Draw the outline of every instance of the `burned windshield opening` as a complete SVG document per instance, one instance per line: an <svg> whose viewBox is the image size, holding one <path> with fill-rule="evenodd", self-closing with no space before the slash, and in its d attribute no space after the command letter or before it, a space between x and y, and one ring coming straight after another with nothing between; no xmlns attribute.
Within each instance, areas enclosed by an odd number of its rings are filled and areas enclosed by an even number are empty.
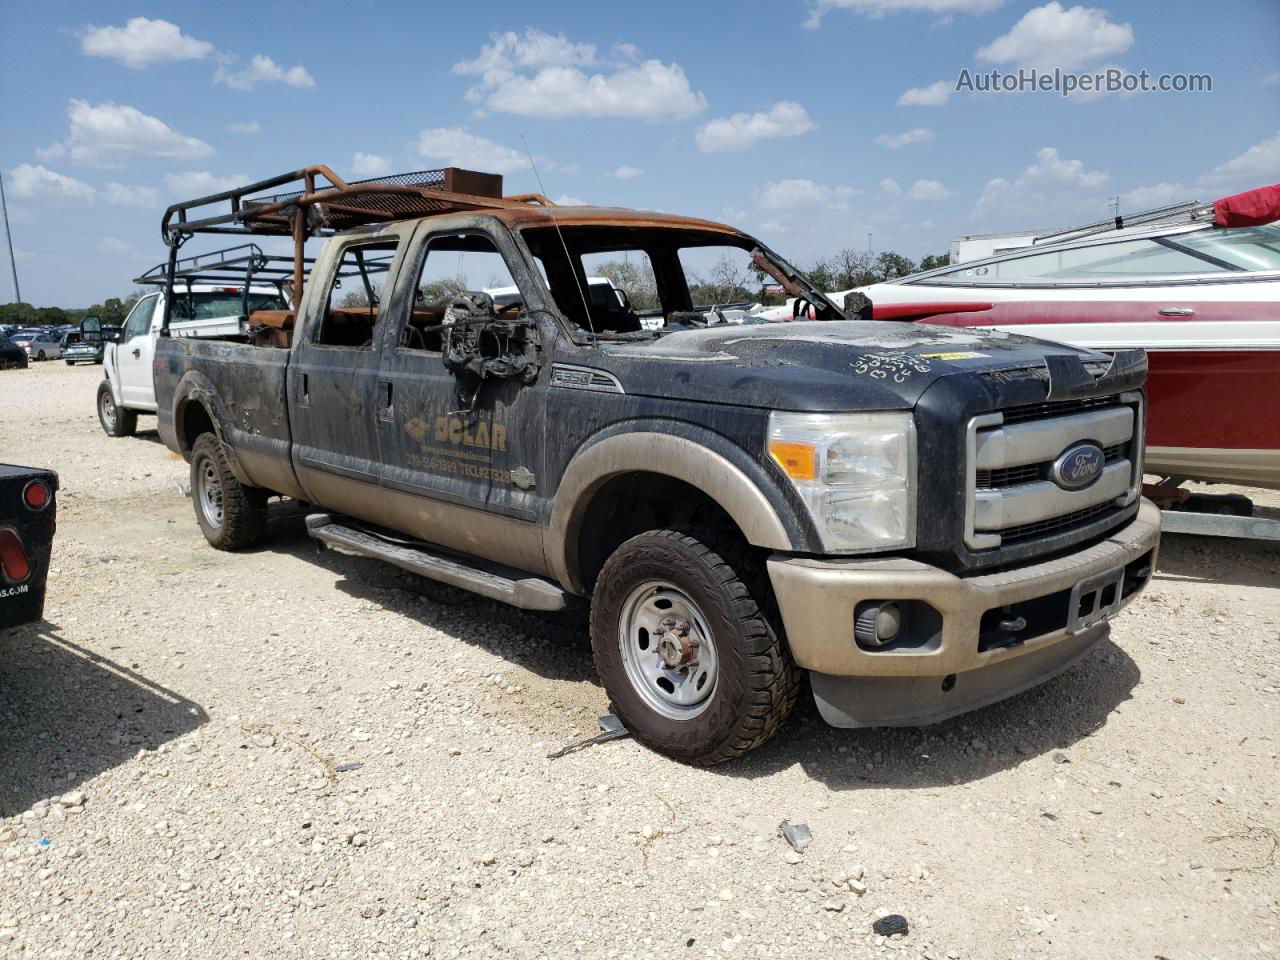
<svg viewBox="0 0 1280 960"><path fill-rule="evenodd" d="M765 250L756 240L740 234L682 228L574 226L560 228L532 228L523 232L524 239L541 268L557 307L573 326L575 334L582 337L643 338L681 329L725 323L749 324L772 321L788 299L784 285L817 303L823 319L837 318L840 313L791 267Z"/></svg>

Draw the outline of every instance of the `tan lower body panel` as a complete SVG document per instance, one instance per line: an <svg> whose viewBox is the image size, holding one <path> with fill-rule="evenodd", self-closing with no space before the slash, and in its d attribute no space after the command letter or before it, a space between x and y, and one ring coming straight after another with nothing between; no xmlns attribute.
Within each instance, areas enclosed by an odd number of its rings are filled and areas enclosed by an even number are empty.
<svg viewBox="0 0 1280 960"><path fill-rule="evenodd" d="M1102 541L1070 555L993 574L960 577L926 564L901 558L833 560L794 558L776 554L767 563L791 651L800 666L816 673L842 677L946 677L1037 654L1073 636L1065 626L1014 644L984 651L979 650L982 617L987 611L1072 590L1079 583L1125 566L1148 555L1154 568L1160 533L1160 513L1154 505L1144 500L1135 518ZM854 610L861 601L920 601L932 607L941 618L940 638L922 649L868 651L859 647L853 637ZM1125 604L1138 595L1136 591L1124 599Z"/></svg>

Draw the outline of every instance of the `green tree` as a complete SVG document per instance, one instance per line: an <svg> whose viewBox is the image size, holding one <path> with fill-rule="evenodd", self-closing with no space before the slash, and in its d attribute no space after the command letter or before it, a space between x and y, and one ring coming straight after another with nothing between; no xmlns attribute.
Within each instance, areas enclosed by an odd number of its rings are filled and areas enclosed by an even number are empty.
<svg viewBox="0 0 1280 960"><path fill-rule="evenodd" d="M591 267L591 275L607 277L616 288L625 292L633 310L640 311L652 309L659 306L656 279L646 257L640 264L629 261L611 260Z"/></svg>
<svg viewBox="0 0 1280 960"><path fill-rule="evenodd" d="M877 279L882 281L904 276L916 272L916 266L912 260L891 251L886 251L879 254L875 259L875 271Z"/></svg>
<svg viewBox="0 0 1280 960"><path fill-rule="evenodd" d="M922 271L934 269L951 265L949 253L939 255L928 255L923 258L920 263L919 268Z"/></svg>

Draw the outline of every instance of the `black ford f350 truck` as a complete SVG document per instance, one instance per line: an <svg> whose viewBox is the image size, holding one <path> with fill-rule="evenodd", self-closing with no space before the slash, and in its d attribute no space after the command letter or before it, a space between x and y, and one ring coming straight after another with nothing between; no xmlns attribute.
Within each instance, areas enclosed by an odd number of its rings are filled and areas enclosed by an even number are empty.
<svg viewBox="0 0 1280 960"><path fill-rule="evenodd" d="M195 281L275 282L289 310L245 311L240 336L201 340L161 336L153 360L160 435L190 462L195 516L210 544L225 550L250 546L265 537L267 500L278 495L310 504L307 528L320 541L529 609L554 610L588 602L597 671L623 723L647 746L704 765L735 758L771 737L793 706L806 670L821 714L835 726L923 725L1008 697L1065 669L1108 633L1108 621L1149 582L1159 545L1159 513L1141 498L1145 364L1141 351L1109 356L1018 336L870 320L866 300L834 304L762 242L723 224L634 210L556 206L539 195L503 197L500 177L450 168L350 184L325 167L313 167L169 208L162 229L171 253L163 276L171 292ZM267 255L254 243L194 258L179 258L180 244L201 232L291 235L294 256ZM767 277L793 297L795 322L764 322L756 297ZM305 243L324 240L313 260Z"/></svg>

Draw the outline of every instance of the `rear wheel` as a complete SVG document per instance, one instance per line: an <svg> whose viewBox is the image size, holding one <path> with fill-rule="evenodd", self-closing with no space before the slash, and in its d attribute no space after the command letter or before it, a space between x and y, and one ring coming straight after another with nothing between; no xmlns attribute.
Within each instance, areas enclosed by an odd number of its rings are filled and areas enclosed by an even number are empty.
<svg viewBox="0 0 1280 960"><path fill-rule="evenodd" d="M38 353L36 360L43 361L46 359L46 355L45 351L41 350Z"/></svg>
<svg viewBox="0 0 1280 960"><path fill-rule="evenodd" d="M132 436L136 431L137 415L135 411L121 409L115 403L109 382L105 380L98 387L97 406L100 422L106 434L111 437L121 437Z"/></svg>
<svg viewBox="0 0 1280 960"><path fill-rule="evenodd" d="M267 491L242 484L231 471L221 441L213 433L204 433L198 437L192 449L191 465L191 494L198 522L208 542L219 550L237 550L256 545L265 539L267 527Z"/></svg>
<svg viewBox="0 0 1280 960"><path fill-rule="evenodd" d="M708 766L738 757L771 738L794 707L801 676L767 610L773 606L762 578L741 544L704 531L657 530L629 539L610 556L598 578L592 599L591 632L596 666L617 714L636 739L657 751L687 762Z"/></svg>

